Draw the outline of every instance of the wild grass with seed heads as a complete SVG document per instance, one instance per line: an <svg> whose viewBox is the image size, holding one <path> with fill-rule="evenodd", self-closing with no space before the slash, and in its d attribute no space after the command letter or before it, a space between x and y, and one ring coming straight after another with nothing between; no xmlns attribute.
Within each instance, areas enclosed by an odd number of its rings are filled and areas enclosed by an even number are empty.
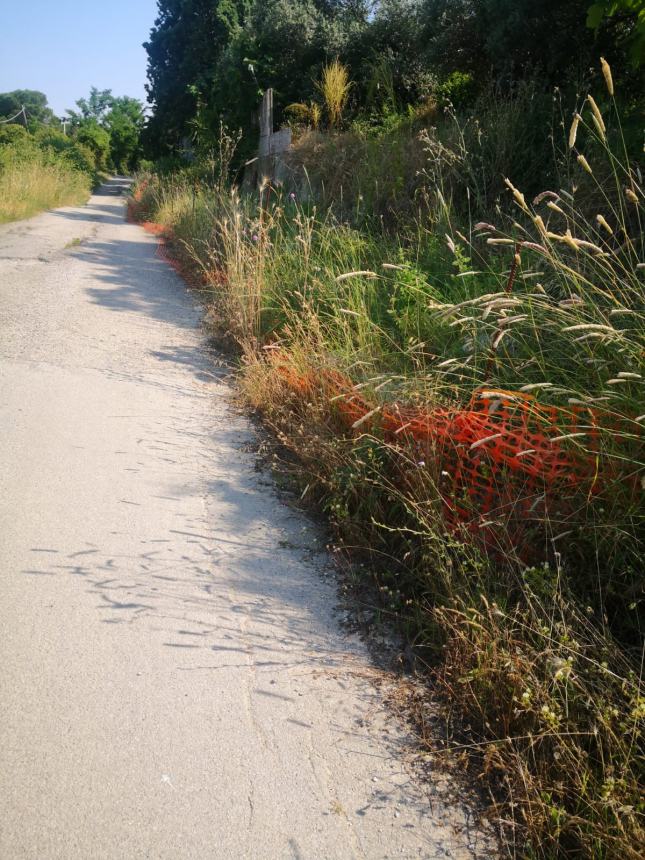
<svg viewBox="0 0 645 860"><path fill-rule="evenodd" d="M324 508L335 527L337 551L366 555L383 601L376 610L398 622L468 730L447 735L447 747L456 755L466 754L481 784L490 791L491 809L510 856L546 857L638 858L645 844L643 794L643 535L645 342L643 192L638 169L626 158L610 72L603 67L609 98L585 101L564 133L562 172L552 187L532 197L509 175L504 202L475 224L462 216L452 202L458 180L465 200L472 175L464 153L428 144L423 208L398 223L398 231L353 226L335 212L285 194L263 194L260 208L252 198L188 187L182 180L149 180L144 198L149 214L171 227L174 244L200 273L214 322L241 348L240 381L246 396L298 461L290 466L303 498ZM602 491L594 495L584 483L567 491L570 514L564 523L547 511L531 525L535 554L531 563L508 547L502 555L445 522L443 495L446 476L437 450L414 448L404 433L390 438L379 431L379 415L386 405L462 408L479 389L531 396L563 417L558 443L593 466L593 481L602 480ZM331 370L351 378L354 388L339 397L363 399L370 409L349 431L339 412L338 399L316 382ZM286 356L295 379L310 381L298 388L276 370L275 355ZM569 427L573 414L587 416L587 426ZM481 528L497 528L495 510Z"/></svg>
<svg viewBox="0 0 645 860"><path fill-rule="evenodd" d="M91 191L91 180L89 176L61 162L52 162L39 153L35 153L29 159L22 157L11 158L10 154L0 161L0 223L28 218L41 211L67 205L81 204L87 200Z"/></svg>

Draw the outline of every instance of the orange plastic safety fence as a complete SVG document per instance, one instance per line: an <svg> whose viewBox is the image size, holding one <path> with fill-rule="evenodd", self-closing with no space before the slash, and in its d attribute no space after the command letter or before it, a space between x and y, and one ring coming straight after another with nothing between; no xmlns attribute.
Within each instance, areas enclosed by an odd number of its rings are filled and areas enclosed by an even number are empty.
<svg viewBox="0 0 645 860"><path fill-rule="evenodd" d="M357 391L350 379L333 370L300 372L284 353L276 352L269 358L277 374L293 392L305 398L318 391L333 404L335 412L347 430L358 424L358 433L377 426L386 439L411 449L418 463L433 463L439 476L446 521L451 529L478 534L485 544L506 551L511 548L524 557L530 557L531 530L548 518L561 526L569 517L582 489L586 496L598 494L603 489L596 469L600 427L600 413L585 405L563 408L542 405L532 395L496 389L476 391L467 407L420 409L387 405L374 414L374 406Z"/></svg>

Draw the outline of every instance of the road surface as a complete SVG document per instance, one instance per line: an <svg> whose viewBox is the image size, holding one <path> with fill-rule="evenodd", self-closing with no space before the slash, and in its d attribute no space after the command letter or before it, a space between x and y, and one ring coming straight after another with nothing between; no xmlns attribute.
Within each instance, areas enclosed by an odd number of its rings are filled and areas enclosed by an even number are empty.
<svg viewBox="0 0 645 860"><path fill-rule="evenodd" d="M158 257L156 240L123 220L122 185L115 179L81 208L65 208L0 229L0 859L73 858L357 858L490 856L464 806L443 803L434 785L419 785L405 765L406 734L385 708L363 645L339 627L333 576L312 524L280 501L248 452L255 436L247 421L230 407L229 385L204 346L198 305L175 273Z"/></svg>

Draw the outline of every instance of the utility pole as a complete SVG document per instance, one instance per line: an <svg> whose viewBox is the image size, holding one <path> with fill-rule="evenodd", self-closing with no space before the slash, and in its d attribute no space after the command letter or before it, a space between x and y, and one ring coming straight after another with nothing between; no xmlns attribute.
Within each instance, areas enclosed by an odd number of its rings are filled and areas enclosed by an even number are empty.
<svg viewBox="0 0 645 860"><path fill-rule="evenodd" d="M65 118L61 118L60 121L63 127L63 134L65 135L67 134L66 129L66 128L70 121L69 120Z"/></svg>

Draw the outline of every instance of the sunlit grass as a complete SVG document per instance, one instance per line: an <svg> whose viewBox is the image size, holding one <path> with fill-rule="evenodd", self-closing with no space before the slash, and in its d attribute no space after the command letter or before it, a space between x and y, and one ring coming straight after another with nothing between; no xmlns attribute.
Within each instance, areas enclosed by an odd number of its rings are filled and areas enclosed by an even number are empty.
<svg viewBox="0 0 645 860"><path fill-rule="evenodd" d="M301 494L324 508L337 529L337 547L370 552L384 612L399 622L434 668L444 694L471 728L471 738L455 743L455 755L467 754L490 795L513 856L639 857L644 840L642 793L645 704L642 689L643 443L645 367L643 189L622 147L618 111L607 117L591 99L579 110L573 131L565 128L566 171L554 187L530 199L509 176L504 204L470 221L452 204L455 196L475 200L477 176L465 194L473 170L468 151L428 144L424 206L392 232L358 217L343 218L286 194L259 208L255 199L195 189L181 179L150 179L143 195L150 216L169 224L177 252L200 273L213 320L242 350L240 381L248 399L297 458ZM513 501L526 512L516 474L500 471L496 478L507 491L510 516L494 511L477 531L495 527L503 538L495 552L471 530L449 527L445 514L446 452L384 431L378 420L383 410L465 410L480 390L508 392L560 417L562 452L592 467L589 477L559 485L554 509L540 501L555 496L546 480L530 517L514 517ZM350 429L338 404L353 401L370 418ZM506 523L524 527L531 558L516 545ZM331 390L337 379L349 380L350 390ZM573 419L585 425L567 433Z"/></svg>
<svg viewBox="0 0 645 860"><path fill-rule="evenodd" d="M0 166L0 223L28 218L42 211L62 206L79 204L86 201L91 191L91 181L87 175L60 164L48 164L37 158L30 160L22 160L10 161Z"/></svg>

